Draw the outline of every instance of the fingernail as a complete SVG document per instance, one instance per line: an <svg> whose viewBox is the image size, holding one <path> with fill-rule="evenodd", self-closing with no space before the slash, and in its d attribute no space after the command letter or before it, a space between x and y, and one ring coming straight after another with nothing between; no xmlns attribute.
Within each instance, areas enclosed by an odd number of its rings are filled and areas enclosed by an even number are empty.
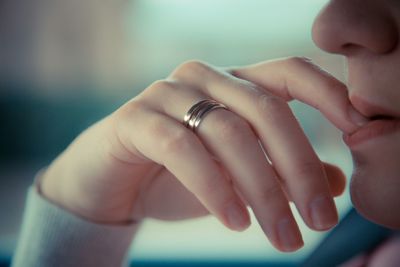
<svg viewBox="0 0 400 267"><path fill-rule="evenodd" d="M304 245L303 241L301 237L301 235L294 221L288 218L286 218L279 221L277 227L278 235L279 239L280 247L283 251L288 252L294 251L298 249Z"/></svg>
<svg viewBox="0 0 400 267"><path fill-rule="evenodd" d="M236 201L232 201L227 208L227 218L229 226L233 229L239 231L241 231L247 228L249 224L249 220L247 214L240 204L239 205Z"/></svg>
<svg viewBox="0 0 400 267"><path fill-rule="evenodd" d="M368 119L366 118L360 113L351 106L350 106L349 110L349 114L350 118L354 124L358 125L356 126L361 126L365 125L368 121Z"/></svg>
<svg viewBox="0 0 400 267"><path fill-rule="evenodd" d="M335 205L331 197L325 196L319 196L314 199L310 204L310 213L313 225L316 230L324 230L328 229L332 227L336 224L338 220L338 216Z"/></svg>

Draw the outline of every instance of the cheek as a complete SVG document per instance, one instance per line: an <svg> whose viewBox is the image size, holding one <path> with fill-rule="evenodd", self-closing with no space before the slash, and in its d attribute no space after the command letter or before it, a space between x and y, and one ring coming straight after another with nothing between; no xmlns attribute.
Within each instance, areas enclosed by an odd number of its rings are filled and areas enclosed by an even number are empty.
<svg viewBox="0 0 400 267"><path fill-rule="evenodd" d="M368 219L374 222L391 228L400 229L400 148L396 145L384 146L375 144L375 146L371 145L353 153L354 165L354 171L352 177L350 190L352 201L356 209L364 216Z"/></svg>

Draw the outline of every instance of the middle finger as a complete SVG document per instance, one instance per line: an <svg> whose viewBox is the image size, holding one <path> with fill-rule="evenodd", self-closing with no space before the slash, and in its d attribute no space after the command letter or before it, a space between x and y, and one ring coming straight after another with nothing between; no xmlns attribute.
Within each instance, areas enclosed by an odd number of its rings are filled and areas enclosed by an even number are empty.
<svg viewBox="0 0 400 267"><path fill-rule="evenodd" d="M261 227L271 242L276 247L283 251L293 251L301 247L303 243L301 235L278 179L277 175L269 163L260 145L256 136L248 123L239 116L230 111L224 110L216 110L204 118L197 131L199 136L210 152L218 158L229 172L235 186L250 205Z"/></svg>

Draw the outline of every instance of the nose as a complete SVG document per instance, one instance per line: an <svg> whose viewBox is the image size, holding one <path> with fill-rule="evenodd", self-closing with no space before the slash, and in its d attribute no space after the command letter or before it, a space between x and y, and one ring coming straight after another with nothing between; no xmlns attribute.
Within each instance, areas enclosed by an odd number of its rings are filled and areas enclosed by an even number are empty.
<svg viewBox="0 0 400 267"><path fill-rule="evenodd" d="M313 24L312 35L314 41L319 47L327 52L348 55L361 49L367 50L372 53L377 53L382 54L389 53L397 46L399 30L397 28L395 19L391 13L389 8L384 5L380 4L380 1L384 2L384 0L331 0L319 14Z"/></svg>

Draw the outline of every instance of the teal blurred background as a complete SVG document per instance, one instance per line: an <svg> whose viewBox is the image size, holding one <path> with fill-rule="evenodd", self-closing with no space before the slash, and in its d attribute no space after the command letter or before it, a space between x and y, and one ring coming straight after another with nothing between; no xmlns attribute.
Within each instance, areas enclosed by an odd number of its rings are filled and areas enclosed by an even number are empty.
<svg viewBox="0 0 400 267"><path fill-rule="evenodd" d="M340 79L345 81L343 58L322 53L313 43L311 37L311 27L314 18L327 0L138 0L134 1L88 0L54 1L24 0L2 0L0 6L0 206L3 211L0 222L0 255L10 255L15 245L22 215L26 191L38 170L48 164L84 129L111 112L143 90L154 81L164 78L179 64L190 59L199 59L218 66L244 65L281 57L296 56L307 56ZM213 218L203 218L176 223L168 223L152 220L145 222L132 247L132 256L138 259L167 259L190 260L199 259L297 262L307 256L318 244L325 234L311 231L300 222L306 246L298 252L290 254L282 254L272 248L254 220L250 229L242 233L234 233L224 228ZM295 102L291 105L321 159L337 164L349 175L351 171L351 159L341 140L341 134L316 111L300 103ZM342 215L351 207L347 192L336 201Z"/></svg>

